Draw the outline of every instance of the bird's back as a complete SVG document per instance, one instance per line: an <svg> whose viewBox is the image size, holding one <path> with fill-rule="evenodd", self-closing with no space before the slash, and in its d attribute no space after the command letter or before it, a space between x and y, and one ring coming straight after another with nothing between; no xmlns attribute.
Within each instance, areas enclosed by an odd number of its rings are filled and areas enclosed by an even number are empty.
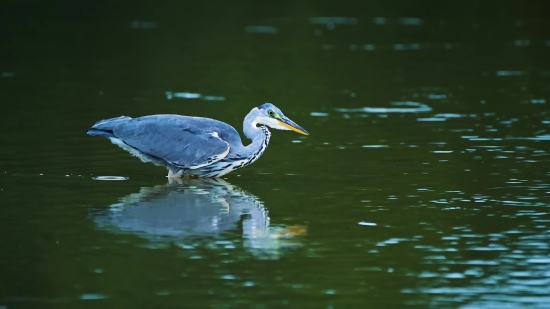
<svg viewBox="0 0 550 309"><path fill-rule="evenodd" d="M152 115L133 118L137 121L149 121L163 123L167 125L172 125L178 127L196 127L206 131L216 132L221 139L227 142L231 145L235 145L242 144L239 134L235 129L235 128L228 124L214 119L202 117L187 116L171 114L159 114L157 115Z"/></svg>
<svg viewBox="0 0 550 309"><path fill-rule="evenodd" d="M187 116L171 114L157 114L133 118L125 116L101 120L95 123L87 132L89 135L98 136L112 137L115 127L122 125L128 125L130 121L137 122L142 122L158 123L166 126L183 127L181 128L192 127L196 127L208 131L216 132L221 139L227 142L231 145L242 145L240 137L237 131L229 124L210 118Z"/></svg>

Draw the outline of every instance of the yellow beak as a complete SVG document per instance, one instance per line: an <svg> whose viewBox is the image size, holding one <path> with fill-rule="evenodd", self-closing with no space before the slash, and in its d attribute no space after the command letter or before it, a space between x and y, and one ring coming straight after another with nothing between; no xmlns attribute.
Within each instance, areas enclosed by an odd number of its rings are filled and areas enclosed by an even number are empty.
<svg viewBox="0 0 550 309"><path fill-rule="evenodd" d="M304 129L300 126L291 120L285 117L286 118L276 119L278 120L280 125L291 130L304 135L309 135L309 133Z"/></svg>

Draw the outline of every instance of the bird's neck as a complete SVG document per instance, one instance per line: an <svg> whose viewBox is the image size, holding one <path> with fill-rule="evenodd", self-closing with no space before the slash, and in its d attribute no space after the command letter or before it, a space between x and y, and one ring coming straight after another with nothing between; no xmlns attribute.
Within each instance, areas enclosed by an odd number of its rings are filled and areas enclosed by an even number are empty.
<svg viewBox="0 0 550 309"><path fill-rule="evenodd" d="M244 135L253 142L245 148L255 149L263 147L267 147L271 134L265 125L261 127L257 127L258 121L258 117L257 113L253 110L244 118L243 127Z"/></svg>
<svg viewBox="0 0 550 309"><path fill-rule="evenodd" d="M256 140L254 139L263 138L265 134L263 133L261 128L257 127L258 122L258 118L259 118L257 114L253 109L245 118L243 123L243 127L244 135L248 138L254 142Z"/></svg>

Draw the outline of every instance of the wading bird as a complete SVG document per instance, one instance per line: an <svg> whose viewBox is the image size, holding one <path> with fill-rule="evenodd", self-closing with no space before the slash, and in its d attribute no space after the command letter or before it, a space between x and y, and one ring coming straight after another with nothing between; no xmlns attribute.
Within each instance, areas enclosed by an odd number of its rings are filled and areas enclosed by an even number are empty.
<svg viewBox="0 0 550 309"><path fill-rule="evenodd" d="M200 177L220 177L236 169L244 167L256 161L263 153L268 145L271 133L266 126L280 130L291 130L309 136L308 132L287 117L274 104L266 103L258 107L252 109L245 118L243 124L244 135L253 141L248 146L244 146L238 133L233 127L223 122L208 118L173 115L153 115L134 118L125 116L97 121L86 133L90 135L107 137L112 142L145 162L151 162L156 165L165 166L168 170L168 177L172 178L184 175ZM264 126L257 127L258 123Z"/></svg>

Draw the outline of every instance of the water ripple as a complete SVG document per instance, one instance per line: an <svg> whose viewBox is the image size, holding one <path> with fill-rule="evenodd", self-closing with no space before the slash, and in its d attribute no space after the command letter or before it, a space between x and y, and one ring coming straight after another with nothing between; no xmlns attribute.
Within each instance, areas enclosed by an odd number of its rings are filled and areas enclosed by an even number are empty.
<svg viewBox="0 0 550 309"><path fill-rule="evenodd" d="M391 105L397 107L373 107L351 108L336 108L335 110L339 112L350 113L412 113L429 112L433 109L431 107L425 104L417 102L408 102L391 102Z"/></svg>
<svg viewBox="0 0 550 309"><path fill-rule="evenodd" d="M95 176L97 177L92 177L93 180L108 181L119 181L128 180L129 178L130 177L120 176Z"/></svg>

